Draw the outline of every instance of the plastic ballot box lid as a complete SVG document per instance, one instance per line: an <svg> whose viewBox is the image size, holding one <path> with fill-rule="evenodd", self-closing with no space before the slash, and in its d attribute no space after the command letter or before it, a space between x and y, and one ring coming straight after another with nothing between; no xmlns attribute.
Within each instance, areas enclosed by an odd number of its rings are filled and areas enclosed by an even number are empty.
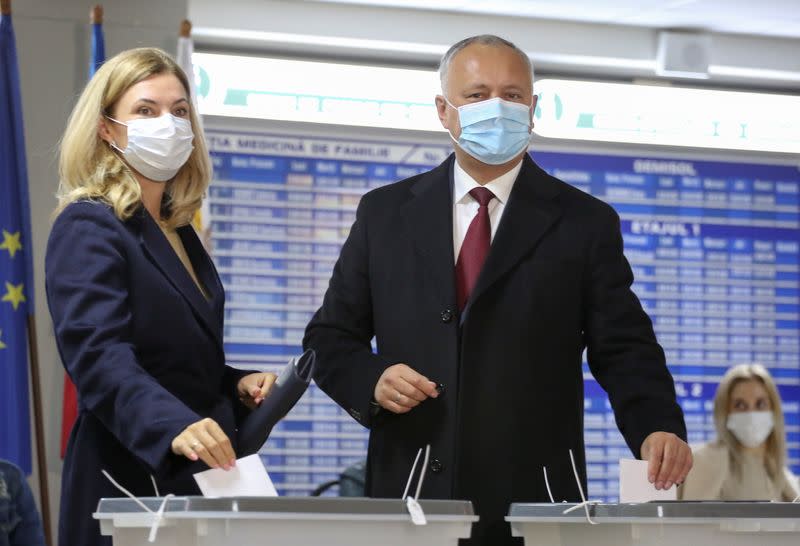
<svg viewBox="0 0 800 546"><path fill-rule="evenodd" d="M642 503L616 504L589 504L589 516L596 521L639 522L647 520L668 521L691 521L731 519L787 519L800 518L800 503L743 501L730 502L710 501L653 501ZM587 516L582 508L564 513L568 509L577 505L573 503L513 503L505 520L510 522L539 521L561 522L585 520Z"/></svg>
<svg viewBox="0 0 800 546"><path fill-rule="evenodd" d="M209 498L199 497L174 497L167 499L163 510L165 517L191 517L195 514L206 518L257 517L268 519L300 518L305 519L353 519L410 520L405 501L398 499L302 497L241 497ZM470 501L445 500L418 500L429 521L465 520L478 521ZM132 498L101 498L94 516L97 520L120 516L148 513ZM160 509L163 502L163 497L146 497L137 499L155 513Z"/></svg>
<svg viewBox="0 0 800 546"><path fill-rule="evenodd" d="M664 546L689 545L716 546L798 546L800 542L800 504L767 502L673 501L651 501L642 503L580 505L572 503L552 504L512 504L506 519L511 525L512 535L523 537L525 546L581 545L588 544L599 546Z"/></svg>
<svg viewBox="0 0 800 546"><path fill-rule="evenodd" d="M207 498L201 497L173 497L166 500L162 498L101 498L94 517L100 521L101 535L112 536L113 546L140 546L146 544L177 546L217 546L222 543L243 546L251 544L305 546L373 546L377 544L384 546L457 546L459 539L470 537L472 524L478 520L469 501L419 500L427 520L426 525L414 525L405 502L399 499L281 497L276 498L256 497Z"/></svg>

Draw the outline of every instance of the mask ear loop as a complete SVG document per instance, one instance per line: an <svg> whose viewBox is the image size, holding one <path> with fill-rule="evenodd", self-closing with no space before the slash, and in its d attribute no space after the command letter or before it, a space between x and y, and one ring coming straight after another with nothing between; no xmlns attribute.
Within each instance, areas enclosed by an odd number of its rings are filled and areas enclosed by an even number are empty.
<svg viewBox="0 0 800 546"><path fill-rule="evenodd" d="M585 496L577 470L572 450L570 448L569 454L574 475L578 488L582 502L565 510L562 514L566 514L583 507L585 511L585 515L588 522L593 525L598 523L592 520L589 511L589 505L595 505L600 503L600 501L592 500L587 501Z"/></svg>
<svg viewBox="0 0 800 546"><path fill-rule="evenodd" d="M444 93L443 92L442 97L445 102L445 103L458 112L459 112L459 107L457 107L450 102ZM447 130L448 134L452 141L456 144L458 144L458 139L455 138L452 133L450 129L448 128ZM460 124L460 112L459 114L459 126Z"/></svg>
<svg viewBox="0 0 800 546"><path fill-rule="evenodd" d="M119 153L124 154L124 151L118 146L114 140L108 143L111 148L119 152ZM128 124L120 121L107 115L104 115L105 118L113 122L123 126L128 127Z"/></svg>
<svg viewBox="0 0 800 546"><path fill-rule="evenodd" d="M128 127L128 124L124 122L118 120L107 115L104 115L104 117L115 123Z"/></svg>

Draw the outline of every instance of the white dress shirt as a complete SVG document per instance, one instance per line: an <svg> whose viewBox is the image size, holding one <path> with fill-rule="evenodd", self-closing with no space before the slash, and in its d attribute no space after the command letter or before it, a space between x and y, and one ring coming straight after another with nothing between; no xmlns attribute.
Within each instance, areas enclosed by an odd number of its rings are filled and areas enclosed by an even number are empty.
<svg viewBox="0 0 800 546"><path fill-rule="evenodd" d="M481 187L459 164L456 159L454 171L453 206L453 233L454 255L457 263L460 250L470 224L478 212L479 204L469 193L473 188ZM522 160L511 170L482 186L491 191L495 197L488 205L491 228L491 239L493 240L515 181L521 169Z"/></svg>

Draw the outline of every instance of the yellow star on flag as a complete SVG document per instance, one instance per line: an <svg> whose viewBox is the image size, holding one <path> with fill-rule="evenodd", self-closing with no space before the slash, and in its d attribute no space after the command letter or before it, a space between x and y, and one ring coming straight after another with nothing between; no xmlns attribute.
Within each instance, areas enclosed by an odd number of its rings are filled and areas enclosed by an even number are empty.
<svg viewBox="0 0 800 546"><path fill-rule="evenodd" d="M21 283L15 286L8 282L5 283L7 291L3 297L1 301L7 301L11 303L16 311L21 302L25 302L26 299L22 292L24 285Z"/></svg>
<svg viewBox="0 0 800 546"><path fill-rule="evenodd" d="M1 338L0 341L0 349L4 349L7 347L5 343L4 344ZM2 335L2 330L0 330L0 338Z"/></svg>
<svg viewBox="0 0 800 546"><path fill-rule="evenodd" d="M18 231L12 234L5 230L2 231L4 241L0 245L0 249L5 249L9 251L11 257L13 258L16 252L22 250L22 245L20 241L20 232Z"/></svg>

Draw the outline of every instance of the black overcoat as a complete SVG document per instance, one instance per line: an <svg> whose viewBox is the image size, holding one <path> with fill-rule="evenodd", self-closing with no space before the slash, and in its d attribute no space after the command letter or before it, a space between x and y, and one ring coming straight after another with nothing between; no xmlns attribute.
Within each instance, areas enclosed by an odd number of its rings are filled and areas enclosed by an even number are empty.
<svg viewBox="0 0 800 546"><path fill-rule="evenodd" d="M645 437L653 431L670 431L685 439L685 426L672 381L649 319L631 289L632 271L624 256L619 217L609 205L548 175L526 155L501 219L486 262L464 312L456 308L451 187L454 155L429 172L369 192L361 200L352 229L341 251L323 303L307 328L304 345L318 351L317 384L370 431L366 491L373 497L401 497L417 450L430 442L432 454L421 497L470 499L482 521L473 529L474 544L493 546L513 543L504 517L511 502L548 501L542 469L546 467L555 501L579 499L567 451L572 448L585 487L582 354L586 347L592 373L609 395L619 428L635 455ZM444 387L444 393L403 415L373 411L370 403L375 385L384 368L402 361ZM378 351L370 349L374 335Z"/></svg>

